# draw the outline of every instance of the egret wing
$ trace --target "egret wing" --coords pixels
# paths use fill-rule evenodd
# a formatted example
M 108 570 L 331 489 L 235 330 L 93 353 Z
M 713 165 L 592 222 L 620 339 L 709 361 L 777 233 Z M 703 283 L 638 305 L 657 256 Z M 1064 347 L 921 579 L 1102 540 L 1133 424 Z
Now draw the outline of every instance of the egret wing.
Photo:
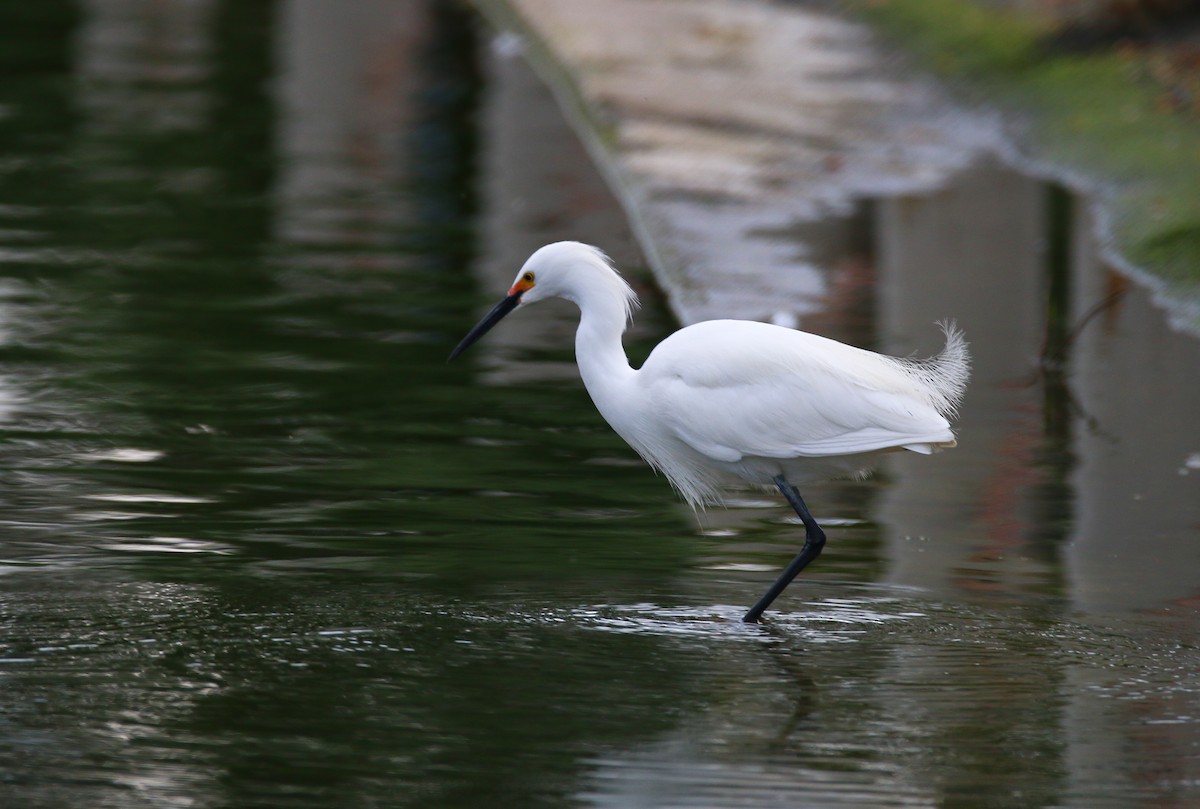
M 944 443 L 954 440 L 947 421 L 921 395 L 916 382 L 896 360 L 802 332 L 743 321 L 711 321 L 682 330 L 663 342 L 647 361 L 640 373 L 657 416 L 678 439 L 714 460 L 734 462 L 748 456 L 778 458 L 851 454 L 925 443 Z

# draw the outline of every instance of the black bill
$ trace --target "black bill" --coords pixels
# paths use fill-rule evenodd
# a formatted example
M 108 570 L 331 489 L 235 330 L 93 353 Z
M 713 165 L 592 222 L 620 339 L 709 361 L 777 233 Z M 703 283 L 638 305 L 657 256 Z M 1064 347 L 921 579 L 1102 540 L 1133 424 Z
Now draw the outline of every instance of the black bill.
M 483 318 L 474 326 L 449 355 L 448 361 L 453 360 L 489 331 L 519 304 L 523 292 L 518 292 L 507 296 L 502 300 Z

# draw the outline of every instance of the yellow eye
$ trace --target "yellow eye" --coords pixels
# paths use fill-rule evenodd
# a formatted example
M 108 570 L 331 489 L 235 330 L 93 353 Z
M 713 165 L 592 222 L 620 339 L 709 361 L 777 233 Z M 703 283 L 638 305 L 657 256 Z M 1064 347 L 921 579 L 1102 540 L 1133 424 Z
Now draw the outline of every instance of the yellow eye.
M 526 272 L 522 277 L 522 281 L 529 283 L 534 283 L 535 277 L 532 272 Z

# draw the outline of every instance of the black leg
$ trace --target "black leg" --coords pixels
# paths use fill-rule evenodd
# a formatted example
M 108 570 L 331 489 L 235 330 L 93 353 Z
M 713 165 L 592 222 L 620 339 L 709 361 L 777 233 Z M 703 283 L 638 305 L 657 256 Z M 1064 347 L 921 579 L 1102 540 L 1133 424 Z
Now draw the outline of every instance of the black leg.
M 757 603 L 745 615 L 742 620 L 747 623 L 756 623 L 762 614 L 778 596 L 805 567 L 819 556 L 826 542 L 825 534 L 812 516 L 797 489 L 787 482 L 782 474 L 773 478 L 776 484 L 802 521 L 806 529 L 806 538 L 803 547 L 793 560 Z

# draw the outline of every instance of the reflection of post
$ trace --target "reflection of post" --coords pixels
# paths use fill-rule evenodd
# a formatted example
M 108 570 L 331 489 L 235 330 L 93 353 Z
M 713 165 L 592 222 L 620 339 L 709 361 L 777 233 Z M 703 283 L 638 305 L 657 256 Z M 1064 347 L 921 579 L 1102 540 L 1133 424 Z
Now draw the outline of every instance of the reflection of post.
M 78 39 L 77 73 L 83 81 L 77 99 L 86 113 L 87 127 L 93 134 L 108 135 L 117 132 L 168 132 L 199 129 L 204 125 L 210 99 L 198 90 L 187 92 L 182 87 L 204 76 L 210 68 L 211 44 L 208 39 L 215 2 L 163 3 L 147 0 L 112 3 L 91 1 L 86 3 L 86 14 Z
M 1025 547 L 1031 526 L 1029 492 L 1036 479 L 1034 456 L 1042 436 L 1037 389 L 1030 385 L 1043 330 L 1043 233 L 1045 222 L 1045 193 L 1043 184 L 997 167 L 978 167 L 959 177 L 951 188 L 925 198 L 884 201 L 878 205 L 878 245 L 881 333 L 896 344 L 881 346 L 890 353 L 908 354 L 917 343 L 927 352 L 935 347 L 933 321 L 954 316 L 972 345 L 973 374 L 958 424 L 959 446 L 932 459 L 897 454 L 889 467 L 896 480 L 883 497 L 879 517 L 889 528 L 893 580 L 940 590 L 949 586 L 975 590 L 993 589 L 999 578 L 1011 578 L 1001 589 L 1020 590 L 1031 570 Z
M 1055 575 L 1056 566 L 1037 563 L 1030 549 L 1036 539 L 1039 475 L 1036 454 L 1042 447 L 1041 389 L 1033 376 L 1045 324 L 1045 239 L 1048 195 L 1043 184 L 997 167 L 976 167 L 958 178 L 952 187 L 924 199 L 881 203 L 879 227 L 880 333 L 899 343 L 883 347 L 892 353 L 907 353 L 919 339 L 924 350 L 932 349 L 931 320 L 955 316 L 972 344 L 973 374 L 958 424 L 959 446 L 934 458 L 894 455 L 889 470 L 895 477 L 878 510 L 889 540 L 892 580 L 943 594 L 956 589 L 973 601 L 997 590 L 1005 600 Z M 969 794 L 980 773 L 1025 773 L 1036 758 L 1041 774 L 1057 772 L 1061 665 L 1052 655 L 1022 657 L 1000 647 L 974 650 L 975 669 L 958 668 L 949 688 L 987 695 L 969 706 L 934 699 L 921 707 L 920 725 L 946 735 L 921 757 L 922 770 L 936 774 L 942 794 Z M 928 653 L 897 654 L 893 680 L 938 683 L 948 668 L 943 654 L 932 648 Z M 1053 804 L 1058 796 L 1056 777 L 1021 778 L 1021 802 L 1030 806 Z M 987 725 L 996 744 L 946 754 L 963 729 Z M 971 718 L 972 710 L 985 711 L 989 719 Z
M 1141 288 L 1132 290 L 1082 326 L 1071 352 L 1072 385 L 1083 410 L 1075 431 L 1077 464 L 1074 480 L 1078 518 L 1066 553 L 1073 605 L 1087 612 L 1171 609 L 1173 604 L 1187 604 L 1190 610 L 1200 601 L 1196 528 L 1200 520 L 1200 342 L 1172 330 Z M 1076 253 L 1073 284 L 1077 290 L 1074 321 L 1128 282 L 1102 266 L 1091 238 Z M 1091 233 L 1091 222 L 1083 221 L 1076 232 Z
M 487 59 L 487 79 L 482 114 L 483 148 L 481 180 L 483 244 L 477 269 L 483 288 L 498 298 L 531 252 L 546 243 L 566 239 L 595 243 L 609 252 L 620 267 L 638 263 L 638 255 L 623 214 L 547 90 L 520 57 L 519 39 L 507 35 L 494 42 Z M 485 356 L 504 357 L 506 347 L 543 345 L 571 347 L 578 314 L 574 306 L 561 300 L 538 303 L 537 316 L 511 317 L 472 352 Z M 515 382 L 519 376 L 576 376 L 573 363 L 554 366 L 506 363 L 488 378 L 494 382 Z
M 1064 555 L 1072 606 L 1083 616 L 1131 615 L 1139 611 L 1159 612 L 1164 618 L 1160 629 L 1170 636 L 1178 630 L 1168 620 L 1178 610 L 1188 632 L 1194 629 L 1195 606 L 1200 600 L 1196 528 L 1200 523 L 1200 468 L 1189 468 L 1188 460 L 1200 458 L 1200 434 L 1195 417 L 1200 411 L 1200 342 L 1170 329 L 1143 289 L 1128 288 L 1128 281 L 1104 266 L 1092 234 L 1093 223 L 1083 207 L 1078 211 L 1071 285 L 1076 291 L 1071 319 L 1079 330 L 1070 351 L 1071 385 L 1081 409 L 1076 418 L 1073 449 L 1077 462 L 1072 479 L 1077 516 Z M 1198 744 L 1196 722 L 1175 722 L 1174 718 L 1195 716 L 1195 691 L 1188 687 L 1135 686 L 1142 698 L 1112 699 L 1115 672 L 1111 666 L 1072 666 L 1064 713 L 1074 791 L 1083 795 L 1096 772 L 1139 789 L 1150 783 L 1196 783 L 1200 776 L 1195 753 Z M 1125 289 L 1126 293 L 1096 315 L 1092 307 Z M 1180 664 L 1163 657 L 1164 668 Z M 1176 676 L 1163 672 L 1165 683 Z
M 404 133 L 419 76 L 413 57 L 428 27 L 428 2 L 393 2 L 389 0 L 356 0 L 352 5 L 336 0 L 292 0 L 281 5 L 277 89 L 281 110 L 278 236 L 285 241 L 344 241 L 349 234 L 363 235 L 363 228 L 383 212 L 400 213 L 396 204 L 379 205 L 379 197 L 392 191 L 402 172 L 405 146 Z
M 16 413 L 21 400 L 20 389 L 9 376 L 0 376 L 0 423 L 10 422 Z M 0 286 L 0 347 L 7 347 L 13 342 L 9 329 L 14 318 L 8 300 L 11 294 L 21 289 L 7 282 Z M 0 262 L 5 259 L 5 248 L 0 244 Z

